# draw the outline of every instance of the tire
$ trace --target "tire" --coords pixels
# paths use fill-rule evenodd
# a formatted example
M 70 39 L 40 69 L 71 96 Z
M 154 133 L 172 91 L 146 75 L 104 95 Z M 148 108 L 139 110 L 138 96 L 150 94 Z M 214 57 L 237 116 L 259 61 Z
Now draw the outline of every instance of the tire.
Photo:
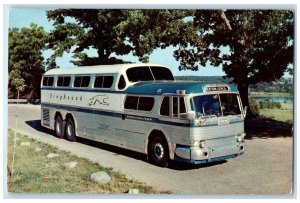
M 57 116 L 55 120 L 54 129 L 56 137 L 61 138 L 65 137 L 64 136 L 64 130 L 63 121 L 61 117 L 62 116 Z
M 154 137 L 150 139 L 150 141 L 148 149 L 148 153 L 149 161 L 154 164 L 161 167 L 167 167 L 169 163 L 169 152 L 167 142 L 160 136 L 154 136 Z
M 68 118 L 66 123 L 65 130 L 66 139 L 69 141 L 76 141 L 75 125 L 74 124 L 73 119 L 69 118 Z

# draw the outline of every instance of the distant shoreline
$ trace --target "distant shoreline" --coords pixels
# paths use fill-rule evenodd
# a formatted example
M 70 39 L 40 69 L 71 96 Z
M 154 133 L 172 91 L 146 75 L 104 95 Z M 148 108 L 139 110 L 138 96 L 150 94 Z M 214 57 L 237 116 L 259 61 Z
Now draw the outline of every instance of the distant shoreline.
M 252 98 L 259 97 L 280 97 L 289 98 L 293 98 L 294 96 L 288 93 L 274 92 L 249 92 L 249 97 L 254 97 Z

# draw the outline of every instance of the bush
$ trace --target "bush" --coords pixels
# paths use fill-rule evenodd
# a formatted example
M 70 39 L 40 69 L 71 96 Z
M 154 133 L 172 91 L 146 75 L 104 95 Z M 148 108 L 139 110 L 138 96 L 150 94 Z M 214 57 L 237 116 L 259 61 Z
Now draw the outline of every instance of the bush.
M 254 99 L 250 98 L 249 100 L 249 104 L 250 108 L 253 113 L 254 114 L 258 115 L 260 110 L 260 104 Z
M 281 109 L 281 103 L 279 102 L 275 102 L 271 101 L 268 99 L 267 99 L 263 101 L 259 101 L 259 108 L 262 109 L 266 108 L 271 109 L 272 109 L 276 108 Z

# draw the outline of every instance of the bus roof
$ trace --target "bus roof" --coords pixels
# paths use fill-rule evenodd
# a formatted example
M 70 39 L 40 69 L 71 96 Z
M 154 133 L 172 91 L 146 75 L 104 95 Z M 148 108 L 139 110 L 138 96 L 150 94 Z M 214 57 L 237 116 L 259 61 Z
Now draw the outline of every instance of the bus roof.
M 155 64 L 144 64 L 140 63 L 142 64 L 123 64 L 105 65 L 85 66 L 69 68 L 60 68 L 52 69 L 46 72 L 44 75 L 51 75 L 66 74 L 64 75 L 71 74 L 98 74 L 105 73 L 103 74 L 110 73 L 118 73 L 122 72 L 122 73 L 128 69 L 129 68 L 143 66 L 153 66 L 166 67 L 161 65 Z
M 211 91 L 207 91 L 207 87 L 229 87 L 227 88 L 229 89 L 225 91 L 235 92 L 239 92 L 238 91 L 235 85 L 225 84 L 227 83 L 205 82 L 184 82 L 168 81 L 164 82 L 164 81 L 159 82 L 155 81 L 157 82 L 139 82 L 129 87 L 125 92 L 128 94 L 142 94 L 157 95 L 168 94 L 168 93 L 172 94 L 176 94 L 177 90 L 184 90 L 186 95 L 187 94 L 194 94 L 206 92 L 213 92 Z M 216 90 L 214 91 L 223 91 L 225 90 Z

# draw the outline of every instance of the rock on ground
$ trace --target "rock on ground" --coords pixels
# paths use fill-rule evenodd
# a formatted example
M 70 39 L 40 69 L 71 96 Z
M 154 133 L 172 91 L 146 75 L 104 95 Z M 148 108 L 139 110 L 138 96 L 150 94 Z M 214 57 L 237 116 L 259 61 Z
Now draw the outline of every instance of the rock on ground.
M 30 146 L 30 142 L 22 142 L 21 141 L 20 146 Z
M 49 153 L 47 156 L 47 158 L 51 159 L 52 158 L 59 157 L 59 155 L 54 153 Z
M 39 147 L 36 147 L 35 150 L 35 152 L 39 152 L 43 150 Z
M 78 163 L 76 162 L 68 162 L 64 164 L 64 168 L 67 169 L 71 169 L 75 168 Z
M 100 184 L 105 184 L 111 181 L 111 178 L 106 172 L 102 171 L 98 171 L 100 172 L 96 172 L 92 174 L 91 175 L 90 177 L 92 181 L 94 181 Z
M 139 194 L 139 189 L 130 189 L 128 193 L 129 194 Z

